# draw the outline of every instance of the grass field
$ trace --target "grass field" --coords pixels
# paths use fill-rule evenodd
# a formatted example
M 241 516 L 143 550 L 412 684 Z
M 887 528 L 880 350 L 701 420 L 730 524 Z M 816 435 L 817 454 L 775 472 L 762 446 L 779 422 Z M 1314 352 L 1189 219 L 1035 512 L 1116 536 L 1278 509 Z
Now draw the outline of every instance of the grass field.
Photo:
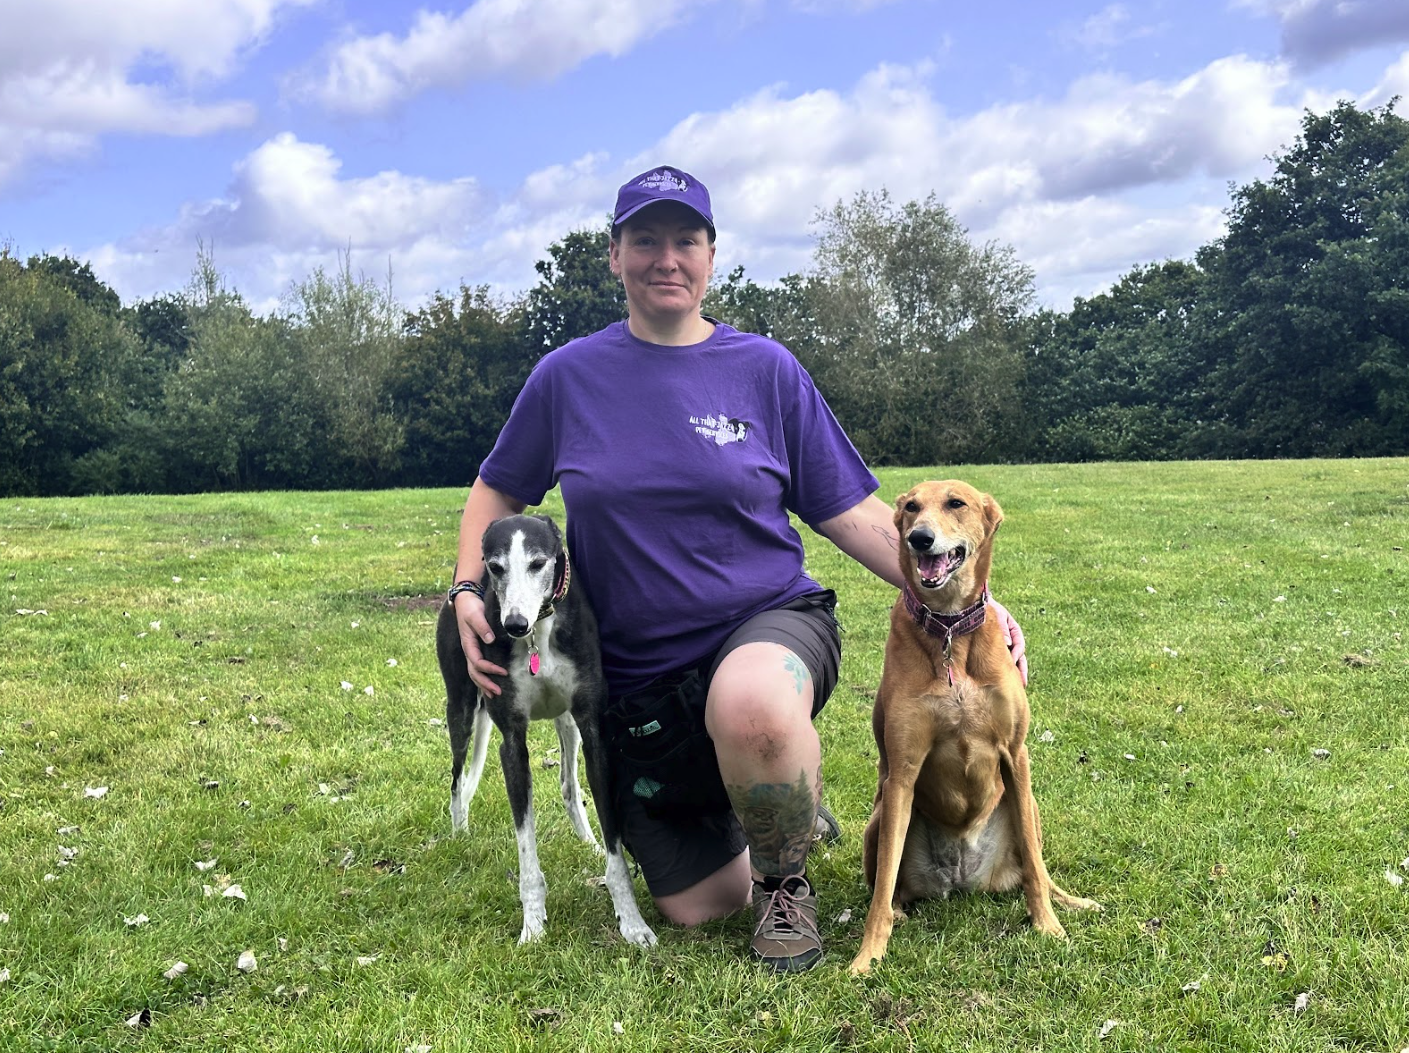
M 1032 665 L 1032 757 L 1051 873 L 1066 889 L 1101 900 L 1105 914 L 1063 914 L 1071 939 L 1057 944 L 1030 932 L 1019 895 L 952 899 L 914 909 L 871 977 L 848 976 L 868 902 L 859 846 L 876 779 L 869 716 L 893 592 L 805 530 L 812 573 L 839 591 L 845 650 L 842 683 L 820 719 L 827 795 L 846 837 L 811 860 L 829 954 L 812 973 L 775 979 L 746 960 L 747 917 L 676 931 L 645 908 L 662 941 L 647 953 L 619 939 L 596 857 L 573 837 L 557 799 L 551 729 L 533 735 L 541 853 L 549 883 L 547 936 L 521 948 L 513 835 L 494 756 L 463 837 L 448 836 L 448 753 L 431 623 L 451 570 L 462 490 L 0 500 L 0 1050 L 926 1050 L 1402 1050 L 1409 1047 L 1409 557 L 1409 458 L 1389 460 L 1016 466 L 882 472 L 885 500 L 920 478 L 957 474 L 996 495 L 1008 517 L 998 538 L 992 588 L 1025 628 Z

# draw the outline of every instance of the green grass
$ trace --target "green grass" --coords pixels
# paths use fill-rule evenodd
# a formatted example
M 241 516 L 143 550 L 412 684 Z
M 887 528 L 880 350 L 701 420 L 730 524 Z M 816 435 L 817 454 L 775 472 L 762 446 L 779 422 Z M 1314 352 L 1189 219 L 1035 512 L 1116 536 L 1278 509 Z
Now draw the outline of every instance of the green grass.
M 575 840 L 557 801 L 555 774 L 535 767 L 550 923 L 540 945 L 520 948 L 515 851 L 502 782 L 492 756 L 464 838 L 448 836 L 448 750 L 431 634 L 436 600 L 447 584 L 463 491 L 3 500 L 0 514 L 0 964 L 0 1049 L 7 1050 L 606 1050 L 1402 1050 L 1409 1043 L 1409 653 L 1401 636 L 1409 616 L 1409 459 L 913 469 L 882 472 L 884 500 L 924 477 L 960 475 L 996 495 L 1008 516 L 998 540 L 992 587 L 1024 627 L 1031 657 L 1032 753 L 1050 870 L 1062 886 L 1104 902 L 1103 915 L 1063 914 L 1071 939 L 1055 944 L 1029 931 L 1018 895 L 952 899 L 915 908 L 871 977 L 848 976 L 869 899 L 860 871 L 860 839 L 876 778 L 868 719 L 893 593 L 808 532 L 810 569 L 839 592 L 845 651 L 841 684 L 820 720 L 828 801 L 843 823 L 844 842 L 812 859 L 829 956 L 810 974 L 776 979 L 746 961 L 748 918 L 675 931 L 645 908 L 662 941 L 645 953 L 618 937 L 596 856 Z M 533 734 L 535 765 L 556 747 L 546 725 Z M 237 882 L 248 899 L 203 894 Z M 259 958 L 255 973 L 235 968 L 245 949 Z M 178 959 L 190 969 L 175 981 L 161 976 Z

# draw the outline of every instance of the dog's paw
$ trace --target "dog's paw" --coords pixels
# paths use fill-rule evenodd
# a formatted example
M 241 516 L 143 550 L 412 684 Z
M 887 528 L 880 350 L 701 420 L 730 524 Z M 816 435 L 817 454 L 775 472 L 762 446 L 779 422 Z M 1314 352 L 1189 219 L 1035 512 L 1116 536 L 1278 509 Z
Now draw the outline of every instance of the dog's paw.
M 655 933 L 643 920 L 638 923 L 624 923 L 621 927 L 621 934 L 626 941 L 637 946 L 648 948 L 654 946 L 659 942 Z
M 1035 930 L 1044 935 L 1051 938 L 1065 940 L 1067 936 L 1065 928 L 1052 916 L 1044 919 L 1034 919 L 1033 926 Z
M 519 940 L 520 945 L 535 942 L 541 938 L 545 930 L 546 915 L 534 917 L 526 915 Z
M 874 957 L 870 954 L 863 951 L 854 959 L 849 967 L 849 974 L 853 976 L 867 975 L 872 971 L 873 963 L 880 960 L 879 957 Z

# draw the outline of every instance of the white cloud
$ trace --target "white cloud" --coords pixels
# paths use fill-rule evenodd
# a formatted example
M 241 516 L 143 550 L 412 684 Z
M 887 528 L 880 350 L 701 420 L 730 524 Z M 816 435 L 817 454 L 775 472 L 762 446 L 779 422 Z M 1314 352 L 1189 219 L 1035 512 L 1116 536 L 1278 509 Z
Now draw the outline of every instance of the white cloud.
M 1130 11 L 1124 3 L 1113 3 L 1063 33 L 1078 46 L 1086 50 L 1102 52 L 1111 50 L 1131 40 L 1151 36 L 1161 31 L 1159 27 L 1133 23 Z
M 4 31 L 0 36 L 0 185 L 35 161 L 73 158 L 96 150 L 100 135 L 111 132 L 195 136 L 251 123 L 256 113 L 251 103 L 239 100 L 196 101 L 200 92 L 232 71 L 247 50 L 258 45 L 270 31 L 280 8 L 313 0 L 208 0 L 196 5 L 183 0 L 129 0 L 121 4 L 96 4 L 83 0 L 7 0 Z
M 272 305 L 292 282 L 302 280 L 316 267 L 335 268 L 339 253 L 350 253 L 353 268 L 380 280 L 390 266 L 397 289 L 420 299 L 438 287 L 453 291 L 461 274 L 471 276 L 496 261 L 477 259 L 468 249 L 468 238 L 492 208 L 473 178 L 438 181 L 387 171 L 350 179 L 341 175 L 342 162 L 324 145 L 303 142 L 285 132 L 265 142 L 237 164 L 227 196 L 187 207 L 171 224 L 84 253 L 125 298 L 148 296 L 153 289 L 171 287 L 176 276 L 190 273 L 198 244 L 212 252 L 216 267 L 255 304 Z
M 936 102 L 928 67 L 879 66 L 847 91 L 821 90 L 789 94 L 775 85 L 724 110 L 691 114 L 647 149 L 623 158 L 596 152 L 528 174 L 514 191 L 495 196 L 471 178 L 436 180 L 396 171 L 348 176 L 333 148 L 281 133 L 236 164 L 226 197 L 188 208 L 171 225 L 87 254 L 124 296 L 149 295 L 158 272 L 157 248 L 187 273 L 198 238 L 214 246 L 216 263 L 253 302 L 265 302 L 351 246 L 353 267 L 380 276 L 390 260 L 398 295 L 414 304 L 436 289 L 452 293 L 461 281 L 521 293 L 536 280 L 531 264 L 571 230 L 602 225 L 618 184 L 657 162 L 680 165 L 710 184 L 721 233 L 719 274 L 741 261 L 757 281 L 808 268 L 816 213 L 863 190 L 888 189 L 897 202 L 936 195 L 979 240 L 1010 244 L 1037 271 L 1040 295 L 1049 304 L 1092 293 L 1132 266 L 1190 254 L 1222 230 L 1223 185 L 1263 174 L 1268 156 L 1295 139 L 1305 98 L 1293 98 L 1284 65 L 1232 56 L 1175 81 L 1133 81 L 1108 75 L 1079 79 L 1060 99 L 1001 104 L 958 118 Z
M 504 77 L 523 80 L 549 80 L 597 55 L 620 56 L 645 39 L 670 26 L 695 0 L 479 0 L 455 16 L 421 10 L 404 37 L 386 33 L 350 39 L 335 49 L 324 73 L 294 81 L 290 86 L 296 96 L 315 99 L 331 109 L 351 113 L 378 113 L 429 88 L 457 86 L 470 81 Z
M 742 260 L 751 275 L 771 276 L 806 269 L 812 242 L 800 235 L 820 209 L 884 185 L 899 202 L 935 194 L 980 241 L 999 240 L 1036 268 L 1045 299 L 1090 294 L 1096 275 L 1174 256 L 1185 257 L 1221 231 L 1221 206 L 1196 206 L 1179 200 L 1175 189 L 1189 180 L 1222 183 L 1261 173 L 1267 156 L 1292 141 L 1299 127 L 1301 100 L 1280 101 L 1288 86 L 1285 68 L 1236 56 L 1215 62 L 1183 80 L 1135 82 L 1107 75 L 1078 80 L 1061 100 L 998 105 L 959 119 L 946 114 L 926 85 L 928 70 L 882 67 L 862 79 L 852 92 L 818 91 L 786 97 L 776 88 L 751 96 L 725 112 L 692 115 L 620 171 L 620 175 L 663 160 L 679 165 L 709 181 L 721 230 L 720 273 Z M 1132 195 L 1152 198 L 1136 208 Z
M 1377 84 L 1361 102 L 1366 106 L 1379 106 L 1387 104 L 1392 98 L 1398 97 L 1402 99 L 1409 98 L 1409 51 L 1405 51 L 1385 72 Z M 1405 112 L 1405 107 L 1402 103 L 1396 110 L 1402 117 Z

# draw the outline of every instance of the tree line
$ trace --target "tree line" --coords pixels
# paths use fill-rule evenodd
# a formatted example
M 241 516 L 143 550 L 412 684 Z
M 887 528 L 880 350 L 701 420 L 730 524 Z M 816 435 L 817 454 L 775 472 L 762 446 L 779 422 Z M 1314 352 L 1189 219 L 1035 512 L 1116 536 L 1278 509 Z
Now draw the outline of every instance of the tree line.
M 1374 110 L 1343 102 L 1325 114 L 1306 113 L 1297 140 L 1276 158 L 1271 177 L 1231 189 L 1226 233 L 1188 259 L 1138 265 L 1102 294 L 1076 300 L 1070 310 L 1034 309 L 1034 274 L 1007 246 L 976 243 L 935 197 L 897 204 L 885 191 L 863 192 L 819 215 L 811 267 L 765 286 L 737 269 L 712 285 L 704 310 L 717 319 L 779 339 L 804 363 L 863 455 L 876 466 L 990 462 L 1388 455 L 1409 453 L 1409 123 L 1393 113 L 1397 100 Z M 548 248 L 533 289 L 510 298 L 468 285 L 407 312 L 384 284 L 353 274 L 347 261 L 292 286 L 277 309 L 258 316 L 202 250 L 186 290 L 125 306 L 84 261 L 46 255 L 21 258 L 0 247 L 0 495 L 465 485 L 472 479 L 534 363 L 550 349 L 625 316 L 624 296 L 606 263 L 607 231 L 574 231 Z

